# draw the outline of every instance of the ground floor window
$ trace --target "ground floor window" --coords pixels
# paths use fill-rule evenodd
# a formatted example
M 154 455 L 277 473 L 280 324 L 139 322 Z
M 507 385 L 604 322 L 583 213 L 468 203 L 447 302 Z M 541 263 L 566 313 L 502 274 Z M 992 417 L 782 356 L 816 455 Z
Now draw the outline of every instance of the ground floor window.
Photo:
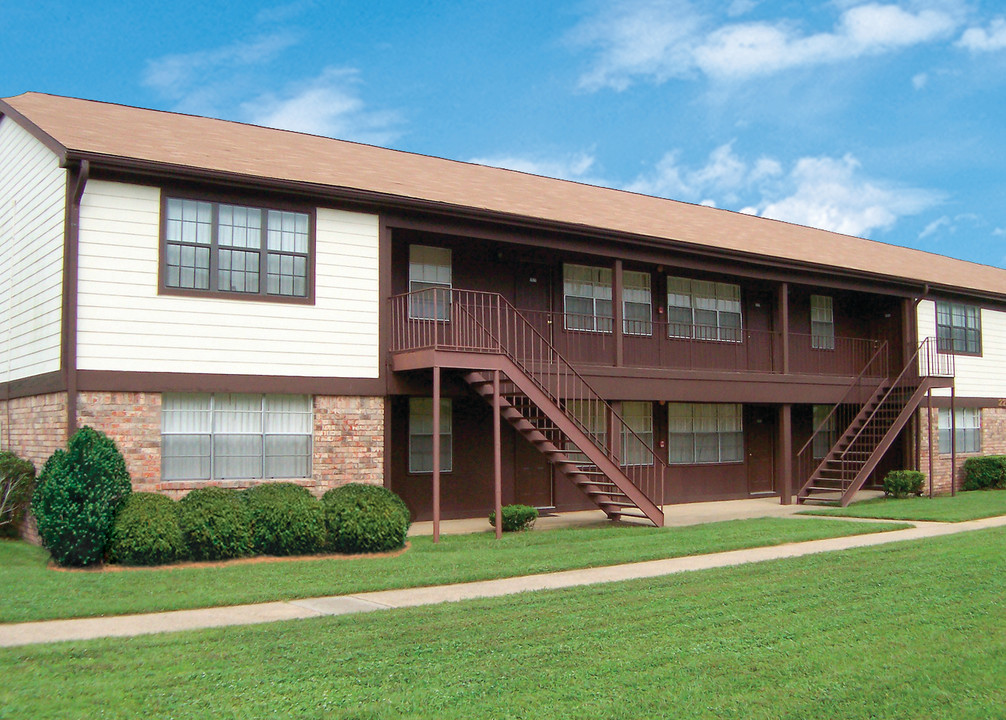
M 607 418 L 606 405 L 599 401 L 570 401 L 567 409 L 572 415 L 582 430 L 592 437 L 597 445 L 603 448 L 607 447 Z M 567 439 L 565 447 L 568 456 L 573 462 L 582 463 L 590 462 L 588 457 L 577 448 L 572 442 Z
M 821 459 L 825 458 L 837 441 L 837 433 L 836 414 L 832 413 L 833 406 L 825 405 L 813 405 L 813 430 L 818 431 L 813 440 L 812 450 L 814 459 Z
M 433 457 L 433 440 L 434 436 L 433 413 L 433 398 L 410 398 L 409 405 L 409 473 L 432 473 L 434 468 Z M 440 472 L 448 472 L 452 470 L 453 451 L 452 436 L 452 401 L 448 398 L 441 398 L 440 403 L 439 433 L 440 437 Z
M 692 464 L 742 462 L 743 457 L 743 437 L 742 404 L 668 403 L 669 439 L 669 464 Z
M 981 408 L 956 408 L 955 412 L 956 446 L 956 451 L 963 453 L 977 453 L 981 451 Z M 942 455 L 951 453 L 951 421 L 949 408 L 940 408 L 939 413 L 939 451 Z
M 622 403 L 622 417 L 627 427 L 622 427 L 622 447 L 621 462 L 623 466 L 648 466 L 653 464 L 653 414 L 651 402 L 627 401 Z
M 162 396 L 162 477 L 166 480 L 252 479 L 265 478 L 306 478 L 311 476 L 313 422 L 311 397 L 306 395 L 206 394 L 179 394 L 167 393 Z

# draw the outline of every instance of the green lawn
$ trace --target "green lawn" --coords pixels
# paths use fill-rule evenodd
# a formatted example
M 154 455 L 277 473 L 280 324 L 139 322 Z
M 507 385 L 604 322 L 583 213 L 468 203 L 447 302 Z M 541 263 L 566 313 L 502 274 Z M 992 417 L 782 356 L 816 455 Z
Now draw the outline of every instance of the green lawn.
M 196 608 L 461 582 L 698 554 L 897 529 L 904 525 L 850 523 L 838 520 L 802 518 L 762 518 L 665 529 L 603 525 L 599 527 L 508 534 L 497 542 L 490 533 L 442 537 L 438 546 L 427 537 L 413 538 L 411 549 L 397 557 L 312 559 L 298 561 L 119 572 L 57 572 L 46 567 L 47 552 L 22 542 L 0 541 L 0 622 L 10 622 Z
M 964 491 L 954 496 L 938 496 L 933 498 L 919 497 L 901 499 L 879 498 L 854 503 L 845 508 L 815 508 L 804 511 L 800 514 L 902 520 L 950 522 L 959 522 L 994 516 L 1006 515 L 1006 491 Z
M 954 536 L 644 580 L 386 612 L 176 634 L 0 650 L 0 707 L 12 718 L 305 718 L 642 718 L 780 720 L 896 718 L 927 720 L 1002 718 L 1006 702 L 1006 527 Z

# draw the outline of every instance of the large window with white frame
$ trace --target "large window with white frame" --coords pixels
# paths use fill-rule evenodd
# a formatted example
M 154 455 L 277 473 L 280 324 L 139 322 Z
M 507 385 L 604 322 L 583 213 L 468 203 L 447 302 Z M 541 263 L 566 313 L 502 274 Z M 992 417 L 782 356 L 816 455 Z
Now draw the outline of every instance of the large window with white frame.
M 652 314 L 651 277 L 649 273 L 634 271 L 623 271 L 623 334 L 646 336 L 652 335 Z
M 953 302 L 937 301 L 936 306 L 937 345 L 939 352 L 949 353 L 977 355 L 982 354 L 981 317 L 981 309 L 976 306 Z
M 564 329 L 608 333 L 612 333 L 613 323 L 612 296 L 612 272 L 610 268 L 595 267 L 571 264 L 563 264 L 564 297 Z
M 668 337 L 737 342 L 742 340 L 741 330 L 742 322 L 740 286 L 735 284 L 695 280 L 677 277 L 667 277 Z
M 829 296 L 811 295 L 810 300 L 811 328 L 811 345 L 812 349 L 835 350 L 835 332 L 833 302 L 833 298 Z
M 743 458 L 743 433 L 742 404 L 668 403 L 669 464 L 705 464 L 741 462 Z
M 956 451 L 960 453 L 980 453 L 982 448 L 981 435 L 981 408 L 973 407 L 957 407 L 955 411 Z M 951 421 L 949 408 L 940 408 L 938 419 L 939 429 L 938 438 L 940 454 L 950 454 L 952 450 L 951 443 Z
M 409 290 L 410 294 L 409 316 L 413 319 L 437 320 L 444 321 L 449 319 L 452 282 L 452 254 L 449 248 L 415 245 L 409 245 Z
M 433 455 L 434 426 L 433 421 L 433 398 L 414 397 L 409 399 L 409 472 L 417 474 L 432 473 L 434 468 Z M 452 419 L 452 402 L 450 398 L 441 398 L 440 403 L 439 433 L 440 437 L 440 472 L 451 472 L 453 464 Z
M 207 480 L 311 477 L 313 421 L 311 396 L 305 395 L 211 394 L 166 393 L 162 397 L 161 416 L 162 462 L 161 473 L 164 480 Z
M 293 301 L 310 298 L 311 290 L 312 222 L 309 213 L 166 196 L 164 204 L 162 282 L 165 289 L 198 293 L 218 293 L 247 298 L 265 297 Z
M 623 401 L 621 415 L 625 425 L 621 432 L 621 465 L 626 466 L 648 466 L 653 464 L 653 410 L 652 403 L 643 401 Z

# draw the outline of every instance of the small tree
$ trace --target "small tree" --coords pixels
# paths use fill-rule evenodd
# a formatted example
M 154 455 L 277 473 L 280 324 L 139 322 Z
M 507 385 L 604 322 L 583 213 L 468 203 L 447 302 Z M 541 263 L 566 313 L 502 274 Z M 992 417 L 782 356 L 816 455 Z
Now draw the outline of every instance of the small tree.
M 101 562 L 117 511 L 132 489 L 124 459 L 113 441 L 104 434 L 89 427 L 82 427 L 69 441 L 66 450 L 57 450 L 45 463 L 31 504 L 43 543 L 58 564 L 83 566 Z
M 35 469 L 32 463 L 8 451 L 0 451 L 0 536 L 17 536 L 21 524 L 25 515 L 35 483 Z

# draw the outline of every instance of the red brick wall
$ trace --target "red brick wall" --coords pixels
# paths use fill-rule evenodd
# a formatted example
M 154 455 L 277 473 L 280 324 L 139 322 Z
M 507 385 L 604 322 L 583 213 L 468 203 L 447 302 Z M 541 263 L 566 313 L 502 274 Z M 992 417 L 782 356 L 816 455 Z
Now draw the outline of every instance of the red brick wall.
M 66 442 L 66 393 L 52 393 L 43 395 L 0 401 L 0 447 L 7 449 L 32 462 L 38 472 L 52 453 L 57 449 L 64 447 Z
M 997 455 L 1006 454 L 1006 408 L 983 408 L 981 412 L 981 421 L 982 449 L 977 455 Z M 933 494 L 951 493 L 951 454 L 939 454 L 939 414 L 935 406 L 932 410 L 933 434 Z M 930 472 L 928 438 L 928 423 L 926 409 L 920 409 L 921 454 L 920 469 L 928 477 Z M 966 454 L 958 452 L 956 456 L 955 479 L 957 489 L 961 489 L 964 479 L 963 465 L 967 458 L 975 456 L 975 453 Z M 927 484 L 926 492 L 930 491 Z
M 158 491 L 160 482 L 160 415 L 161 397 L 159 393 L 110 392 L 83 392 L 78 394 L 77 418 L 79 427 L 88 426 L 101 431 L 113 439 L 123 455 L 132 480 L 134 491 Z
M 319 495 L 328 489 L 351 482 L 360 482 L 381 485 L 384 481 L 384 397 L 316 396 L 314 400 L 314 475 Z

